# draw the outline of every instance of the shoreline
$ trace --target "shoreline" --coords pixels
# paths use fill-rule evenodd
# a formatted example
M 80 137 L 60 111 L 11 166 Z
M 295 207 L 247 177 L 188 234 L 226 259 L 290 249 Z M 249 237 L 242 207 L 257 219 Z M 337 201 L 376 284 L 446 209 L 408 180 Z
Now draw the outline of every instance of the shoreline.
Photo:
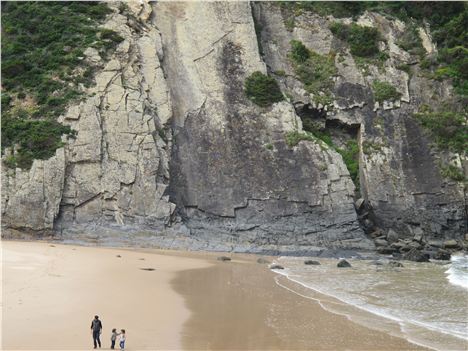
M 333 291 L 327 290 L 325 285 L 316 284 L 312 280 L 308 282 L 299 272 L 286 270 L 277 270 L 276 284 L 304 298 L 316 301 L 327 311 L 343 316 L 354 322 L 374 330 L 383 331 L 397 337 L 402 338 L 416 345 L 433 350 L 466 350 L 468 347 L 466 334 L 460 334 L 452 330 L 448 330 L 414 318 L 405 319 L 392 311 L 380 308 L 378 304 L 372 304 L 361 303 L 355 298 L 344 295 L 340 290 Z M 325 259 L 320 261 L 325 266 L 329 265 L 336 266 L 336 260 Z M 352 264 L 355 269 L 363 269 L 364 261 L 358 260 Z M 406 266 L 406 273 L 416 267 Z M 346 279 L 348 284 L 353 284 L 354 279 Z M 380 295 L 383 300 L 389 296 Z M 426 267 L 434 263 L 424 263 Z M 397 271 L 397 275 L 404 274 Z M 442 265 L 433 265 L 437 267 Z
M 88 349 L 92 341 L 87 333 L 87 321 L 96 313 L 83 302 L 83 295 L 101 293 L 96 291 L 86 292 L 86 288 L 96 283 L 94 279 L 98 277 L 105 288 L 109 281 L 103 274 L 117 274 L 116 284 L 107 300 L 100 300 L 109 305 L 103 316 L 105 329 L 111 328 L 110 319 L 122 321 L 117 327 L 130 328 L 128 350 L 147 349 L 323 349 L 335 350 L 344 349 L 421 350 L 425 348 L 384 332 L 375 331 L 325 309 L 317 302 L 307 300 L 277 285 L 276 274 L 265 265 L 256 263 L 257 254 L 231 254 L 232 262 L 216 261 L 218 254 L 214 252 L 162 250 L 143 248 L 118 248 L 63 245 L 55 242 L 3 241 L 2 245 L 2 250 L 7 246 L 25 254 L 23 268 L 19 268 L 22 263 L 16 261 L 17 269 L 11 270 L 11 264 L 3 251 L 3 268 L 4 289 L 3 318 L 11 325 L 19 322 L 18 318 L 25 312 L 33 318 L 25 318 L 21 325 L 27 330 L 37 328 L 47 335 L 55 330 L 38 322 L 45 311 L 29 303 L 28 288 L 20 285 L 31 281 L 23 279 L 32 271 L 26 265 L 37 265 L 36 270 L 46 269 L 46 276 L 40 280 L 38 288 L 43 295 L 35 291 L 37 300 L 43 305 L 50 303 L 57 309 L 69 308 L 65 318 L 74 333 L 61 333 L 59 340 L 68 342 L 67 349 Z M 92 273 L 81 258 L 103 260 L 105 269 L 90 280 L 85 275 Z M 10 349 L 26 349 L 14 345 L 15 336 L 10 329 L 4 327 L 2 345 Z M 63 345 L 50 345 L 51 340 L 34 335 L 32 342 L 47 345 L 44 349 L 63 349 Z M 12 284 L 21 289 L 25 295 L 21 304 L 11 298 Z M 81 323 L 67 319 L 70 314 L 75 316 L 85 306 L 90 312 L 78 317 Z M 75 271 L 74 282 L 66 279 L 71 265 Z M 155 266 L 156 271 L 142 271 L 142 257 L 146 266 Z M 114 294 L 124 296 L 124 306 L 117 304 Z M 78 254 L 82 255 L 79 262 L 74 262 L 72 258 Z M 50 296 L 50 292 L 54 287 L 61 293 Z M 38 250 L 45 256 L 45 263 L 37 255 Z M 81 301 L 82 307 L 71 304 L 70 301 Z M 125 279 L 120 285 L 118 277 L 123 275 Z M 21 276 L 12 280 L 12 272 Z M 121 308 L 126 312 L 116 318 Z M 143 330 L 140 324 L 152 326 Z M 148 290 L 143 296 L 139 289 Z M 150 346 L 153 339 L 157 340 L 157 344 Z M 46 259 L 49 254 L 52 258 L 53 263 Z M 147 281 L 148 277 L 156 278 L 151 282 Z M 10 318 L 12 309 L 16 318 Z M 75 330 L 83 329 L 83 335 Z M 104 347 L 107 340 L 104 332 Z M 130 317 L 130 310 L 135 316 Z
M 175 289 L 185 297 L 187 305 L 193 314 L 184 327 L 183 348 L 188 350 L 205 349 L 215 350 L 230 349 L 342 350 L 430 350 L 426 347 L 411 342 L 400 336 L 392 335 L 386 331 L 371 329 L 335 312 L 326 309 L 320 302 L 299 296 L 296 291 L 286 289 L 278 285 L 275 278 L 280 276 L 265 266 L 249 260 L 237 259 L 235 255 L 232 261 L 197 270 L 181 272 L 172 283 Z M 227 280 L 224 285 L 220 283 L 213 287 L 208 282 L 215 277 L 222 277 Z M 330 296 L 324 294 L 321 298 L 328 301 L 338 301 Z M 204 304 L 204 299 L 209 300 L 209 305 Z M 189 282 L 200 282 L 199 286 Z

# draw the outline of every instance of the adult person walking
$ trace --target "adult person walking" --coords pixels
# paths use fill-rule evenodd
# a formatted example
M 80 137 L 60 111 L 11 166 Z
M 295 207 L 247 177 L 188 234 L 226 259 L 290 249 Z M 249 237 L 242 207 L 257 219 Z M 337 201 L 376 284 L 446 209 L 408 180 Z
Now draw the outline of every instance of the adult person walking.
M 94 349 L 98 348 L 97 347 L 98 344 L 100 349 L 101 347 L 100 334 L 101 334 L 102 328 L 102 324 L 97 315 L 96 315 L 92 321 L 91 324 L 92 336 L 93 334 Z

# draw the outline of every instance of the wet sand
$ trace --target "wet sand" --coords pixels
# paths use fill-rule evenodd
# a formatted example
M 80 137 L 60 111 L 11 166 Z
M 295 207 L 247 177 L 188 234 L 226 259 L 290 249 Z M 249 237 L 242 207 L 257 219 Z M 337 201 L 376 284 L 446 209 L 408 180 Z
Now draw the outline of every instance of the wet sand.
M 278 276 L 264 265 L 257 264 L 253 259 L 242 259 L 221 263 L 205 269 L 180 272 L 173 282 L 174 289 L 185 297 L 188 308 L 193 312 L 183 329 L 182 341 L 184 349 L 197 350 L 260 350 L 427 350 L 401 338 L 392 336 L 387 333 L 370 329 L 353 322 L 345 317 L 324 310 L 318 302 L 297 295 L 275 283 L 275 278 L 280 280 L 286 287 L 293 284 L 283 277 Z M 323 295 L 322 300 L 335 300 Z M 300 291 L 300 287 L 295 286 L 294 291 Z
M 102 337 L 103 349 L 109 349 L 111 328 L 125 328 L 127 332 L 127 350 L 227 350 L 271 350 L 275 349 L 302 350 L 412 350 L 421 348 L 402 339 L 361 326 L 341 316 L 326 311 L 315 301 L 301 297 L 277 285 L 275 281 L 276 274 L 270 271 L 266 265 L 257 264 L 254 256 L 234 255 L 231 262 L 216 261 L 217 254 L 147 250 L 117 249 L 73 246 L 35 242 L 20 242 L 2 241 L 2 262 L 3 297 L 2 306 L 2 345 L 4 350 L 87 350 L 92 348 L 90 324 L 95 313 L 101 316 L 104 328 Z M 142 270 L 153 267 L 154 271 Z

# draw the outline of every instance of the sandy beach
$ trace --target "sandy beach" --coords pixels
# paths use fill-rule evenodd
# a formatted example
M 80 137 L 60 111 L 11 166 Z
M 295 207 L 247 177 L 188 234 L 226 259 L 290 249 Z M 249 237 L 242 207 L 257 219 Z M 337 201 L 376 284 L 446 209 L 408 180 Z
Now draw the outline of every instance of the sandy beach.
M 97 313 L 101 318 L 104 330 L 102 337 L 103 349 L 109 349 L 111 328 L 125 328 L 127 332 L 127 350 L 228 350 L 266 349 L 309 350 L 417 350 L 422 348 L 398 337 L 364 327 L 344 317 L 325 310 L 316 302 L 293 293 L 275 283 L 278 276 L 264 265 L 258 264 L 254 256 L 234 256 L 231 262 L 216 261 L 217 254 L 145 250 L 133 250 L 61 245 L 55 243 L 2 241 L 2 277 L 3 281 L 2 322 L 2 350 L 87 350 L 92 348 L 90 325 L 92 317 Z
M 114 249 L 72 246 L 33 242 L 14 242 L 2 241 L 3 257 L 2 263 L 3 279 L 2 347 L 7 350 L 87 350 L 92 348 L 91 321 L 95 313 L 101 317 L 104 331 L 101 337 L 104 349 L 109 349 L 111 328 L 124 328 L 127 332 L 128 350 L 181 349 L 180 334 L 183 323 L 189 318 L 190 312 L 185 306 L 183 297 L 173 291 L 170 282 L 179 271 L 206 267 L 210 265 L 206 260 Z M 141 268 L 155 268 L 153 272 Z

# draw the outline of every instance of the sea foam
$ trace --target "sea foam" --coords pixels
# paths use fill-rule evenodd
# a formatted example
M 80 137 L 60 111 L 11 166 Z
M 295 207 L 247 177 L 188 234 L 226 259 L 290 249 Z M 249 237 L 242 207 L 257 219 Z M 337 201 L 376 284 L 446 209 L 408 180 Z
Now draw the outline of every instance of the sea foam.
M 463 256 L 454 256 L 449 265 L 432 263 L 422 264 L 404 262 L 404 267 L 396 269 L 387 266 L 381 267 L 369 265 L 369 261 L 351 260 L 353 268 L 337 268 L 335 260 L 321 260 L 322 266 L 304 266 L 304 258 L 283 257 L 278 260 L 286 269 L 277 272 L 291 281 L 304 287 L 335 298 L 356 308 L 384 318 L 400 326 L 399 333 L 393 333 L 388 323 L 382 323 L 383 329 L 394 335 L 404 337 L 415 343 L 438 350 L 452 350 L 465 349 L 468 338 L 468 307 L 466 303 L 468 296 L 468 258 Z M 327 310 L 345 315 L 353 320 L 362 319 L 350 310 L 317 301 Z M 277 285 L 284 286 L 277 280 Z
M 458 286 L 462 287 L 468 290 L 468 257 L 464 255 L 454 255 L 451 259 L 451 264 L 450 268 L 446 271 L 448 281 L 452 284 Z

